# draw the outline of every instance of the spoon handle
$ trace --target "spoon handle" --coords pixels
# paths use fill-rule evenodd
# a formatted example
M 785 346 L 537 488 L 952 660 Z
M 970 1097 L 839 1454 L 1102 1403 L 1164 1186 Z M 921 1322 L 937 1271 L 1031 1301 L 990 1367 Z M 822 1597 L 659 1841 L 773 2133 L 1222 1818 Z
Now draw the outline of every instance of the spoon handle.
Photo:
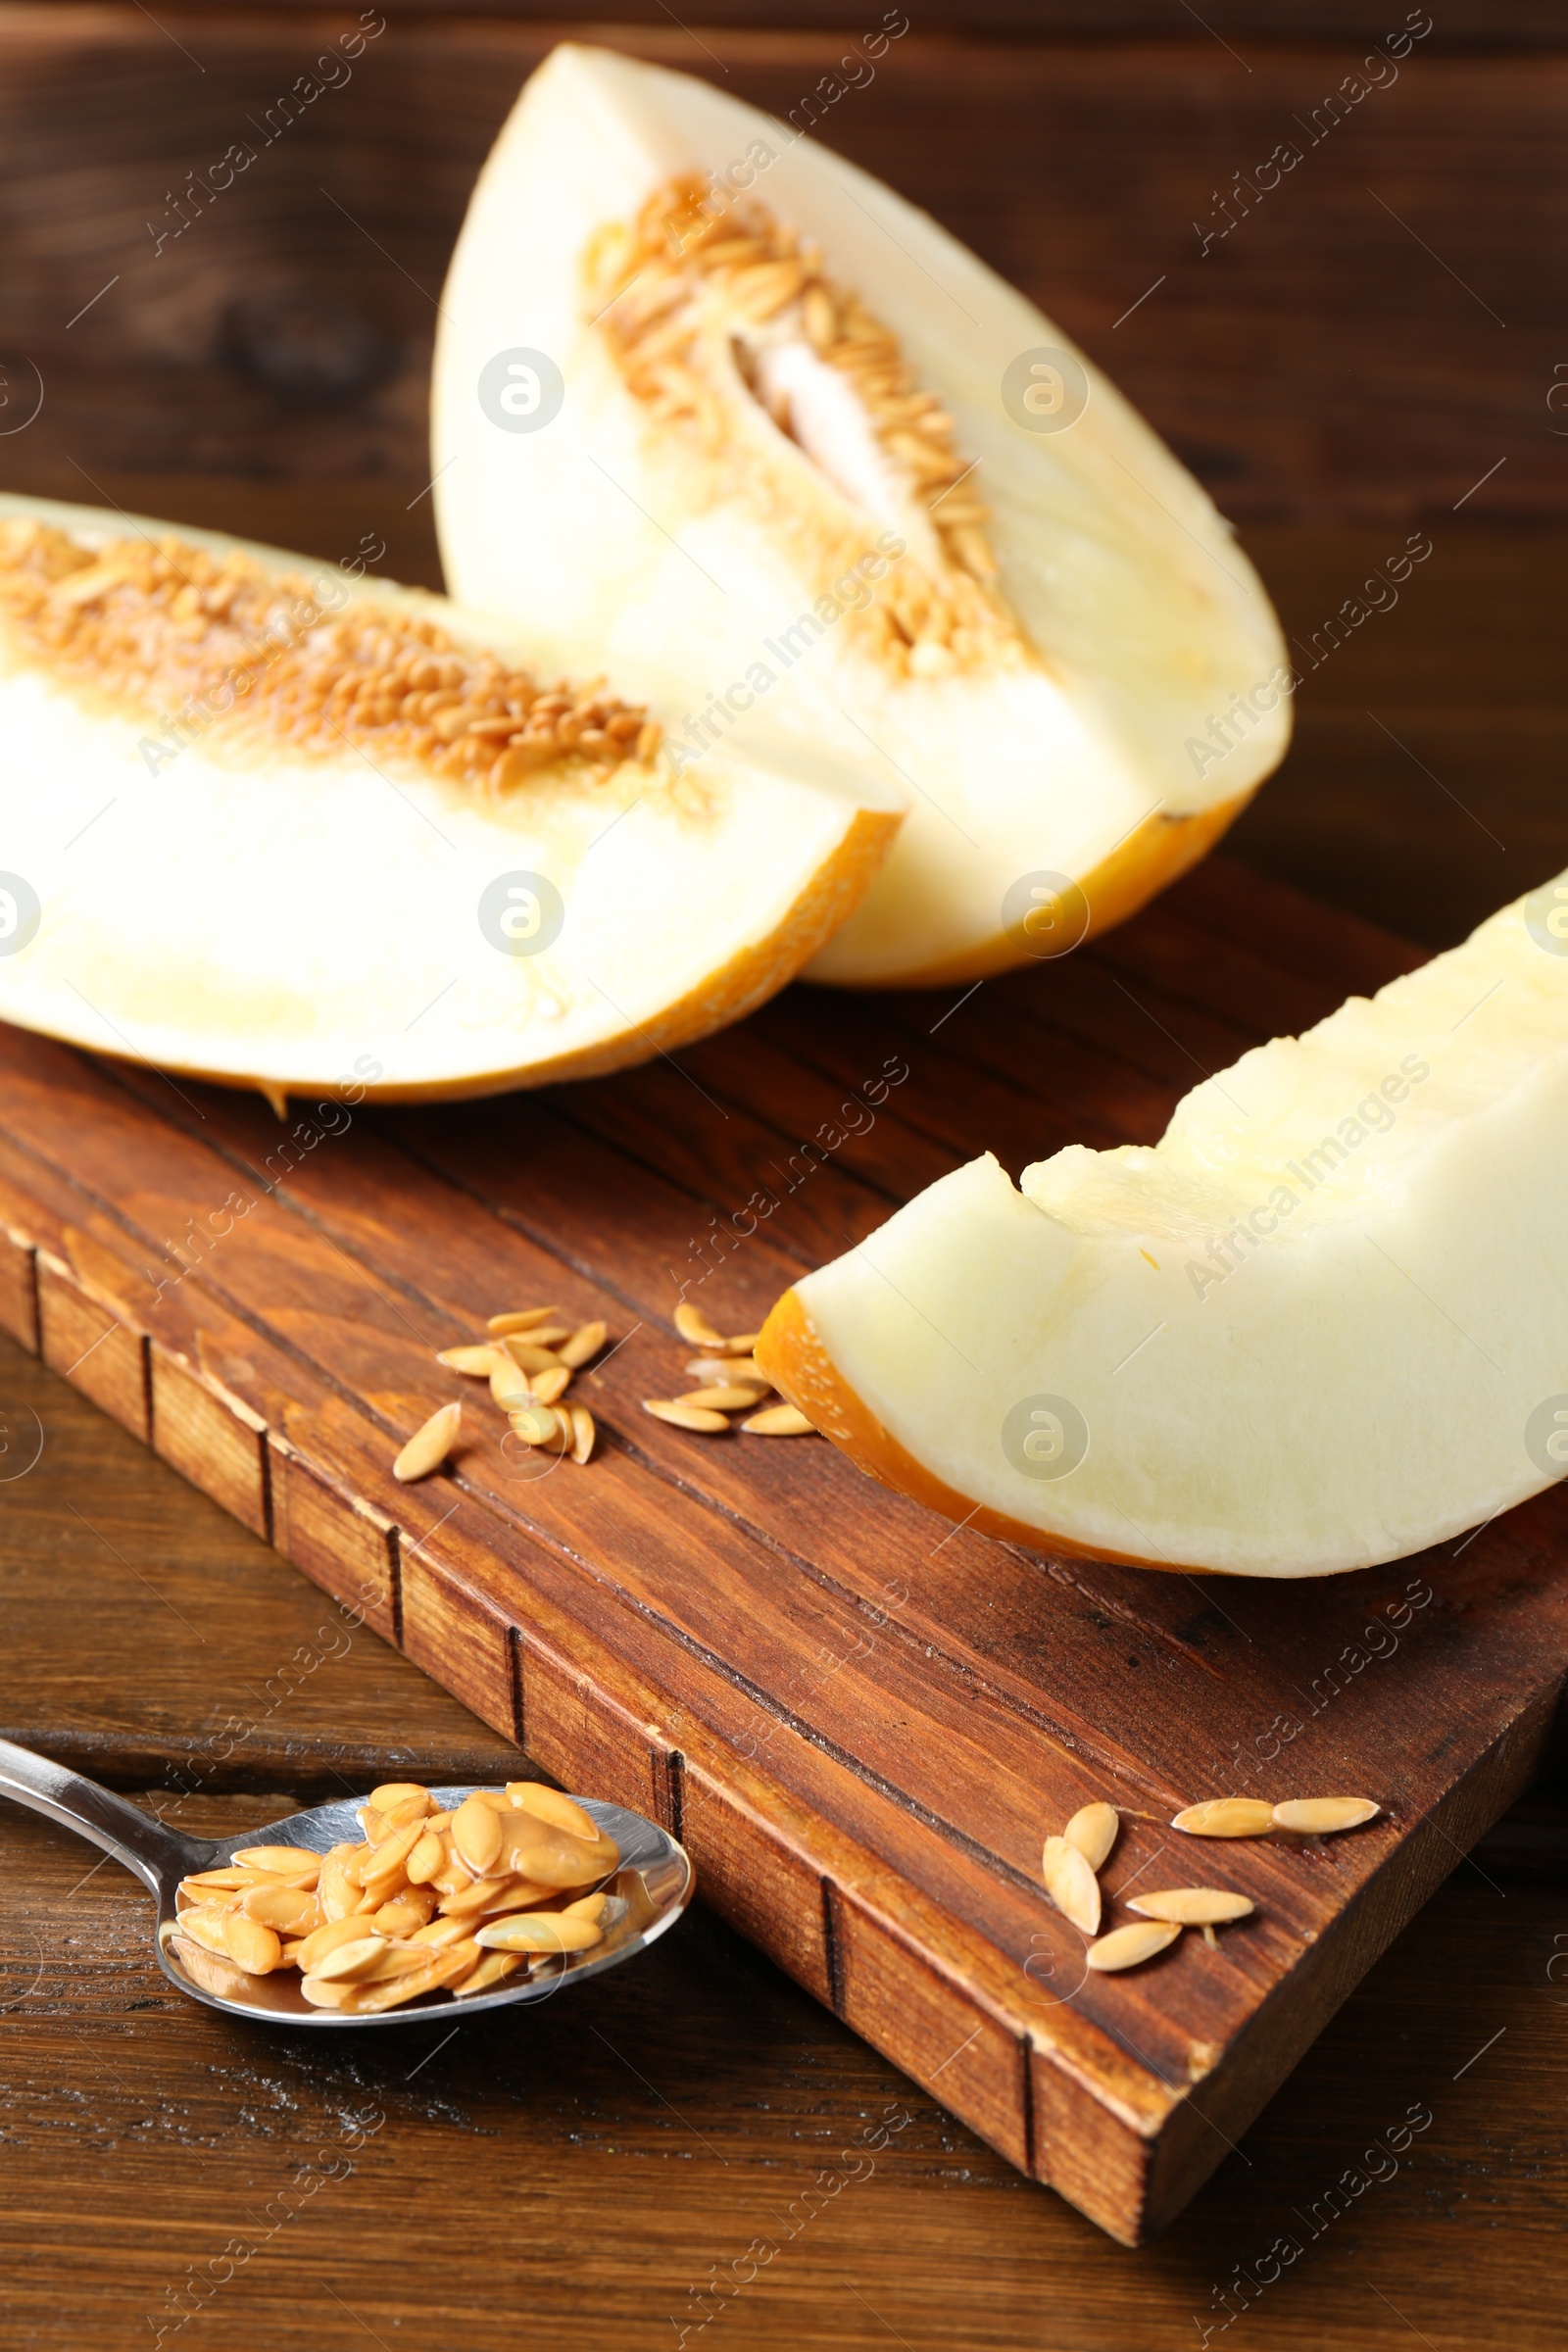
M 216 1850 L 211 1841 L 190 1838 L 162 1824 L 122 1797 L 70 1769 L 21 1745 L 0 1739 L 0 1794 L 41 1813 L 99 1845 L 141 1878 L 154 1894 L 162 1894 L 169 1884 L 185 1873 L 208 1866 Z

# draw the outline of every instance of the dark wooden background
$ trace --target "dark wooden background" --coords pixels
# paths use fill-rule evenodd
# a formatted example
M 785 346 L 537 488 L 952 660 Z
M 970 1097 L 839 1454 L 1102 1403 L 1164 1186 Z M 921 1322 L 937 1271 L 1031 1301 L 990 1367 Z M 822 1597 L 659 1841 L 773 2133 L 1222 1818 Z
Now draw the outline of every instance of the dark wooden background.
M 1552 700 L 1565 620 L 1558 534 L 1568 514 L 1568 330 L 1561 294 L 1568 158 L 1568 12 L 1544 5 L 1440 12 L 1430 33 L 1314 147 L 1303 127 L 1374 43 L 1423 12 L 1363 6 L 1187 10 L 1180 0 L 1106 8 L 943 1 L 824 115 L 816 135 L 898 183 L 1040 301 L 1114 373 L 1241 525 L 1301 648 L 1415 528 L 1435 549 L 1399 598 L 1306 677 L 1297 752 L 1237 839 L 1257 862 L 1437 946 L 1568 858 L 1561 714 Z M 341 85 L 265 146 L 266 112 L 356 19 L 288 8 L 0 7 L 0 477 L 13 486 L 223 523 L 337 557 L 375 530 L 402 575 L 433 581 L 424 388 L 443 270 L 475 170 L 521 80 L 575 13 L 550 24 L 394 6 Z M 725 4 L 675 12 L 648 0 L 613 40 L 787 115 L 884 15 L 831 0 L 839 30 Z M 1214 198 L 1293 137 L 1303 160 L 1206 255 L 1194 224 L 1223 221 Z M 227 193 L 173 204 L 238 139 L 258 152 Z
M 220 2292 L 199 2328 L 210 2344 L 323 2347 L 674 2342 L 710 2272 L 769 2235 L 782 2251 L 705 2336 L 761 2345 L 1152 2349 L 1211 2338 L 1235 2347 L 1556 2343 L 1566 2180 L 1560 2097 L 1568 1947 L 1563 1804 L 1547 1790 L 1498 1828 L 1372 1975 L 1167 2241 L 1130 2256 L 1022 2180 L 707 1916 L 548 2023 L 328 2062 L 178 2008 L 139 1946 L 146 1909 L 131 1881 L 43 1827 L 8 1818 L 0 1888 L 0 2309 L 6 2340 L 71 2351 L 149 2342 L 170 2287 L 250 2229 L 349 2113 L 379 2115 L 348 2180 L 326 2183 Z M 1400 598 L 1306 677 L 1290 760 L 1233 839 L 1252 861 L 1436 947 L 1568 859 L 1563 663 L 1568 334 L 1562 300 L 1568 15 L 1543 0 L 1456 6 L 1234 232 L 1202 257 L 1194 227 L 1407 11 L 1211 2 L 929 6 L 816 134 L 901 186 L 1042 302 L 1122 382 L 1233 515 L 1302 645 L 1412 529 L 1434 545 Z M 353 71 L 160 253 L 171 205 L 354 19 L 302 8 L 0 7 L 0 481 L 164 514 L 340 556 L 373 529 L 402 576 L 434 580 L 423 388 L 441 274 L 473 172 L 525 72 L 587 7 L 530 24 L 513 10 L 395 6 Z M 157 1786 L 166 1754 L 195 1746 L 214 1823 L 422 1763 L 456 1775 L 500 1743 L 368 1635 L 278 1696 L 280 1666 L 331 1620 L 319 1594 L 9 1347 L 0 1373 L 8 1444 L 44 1432 L 38 1468 L 0 1487 L 5 1731 L 80 1755 L 126 1788 Z M 787 114 L 884 11 L 823 0 L 793 8 L 650 0 L 607 37 Z M 1415 2102 L 1435 2118 L 1412 2151 L 1223 2332 L 1216 2295 Z M 888 2108 L 908 2119 L 847 2186 L 842 2152 Z M 823 2168 L 841 2184 L 808 2226 L 782 2219 Z

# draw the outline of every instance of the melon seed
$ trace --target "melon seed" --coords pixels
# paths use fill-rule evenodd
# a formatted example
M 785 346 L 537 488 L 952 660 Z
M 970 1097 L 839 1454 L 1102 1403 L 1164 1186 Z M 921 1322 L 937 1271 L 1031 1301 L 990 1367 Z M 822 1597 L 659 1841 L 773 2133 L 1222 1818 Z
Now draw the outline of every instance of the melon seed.
M 1119 1828 L 1119 1817 L 1115 1808 L 1103 1801 L 1095 1801 L 1081 1808 L 1066 1825 L 1063 1836 L 1083 1856 L 1092 1872 L 1099 1872 L 1113 1846 Z
M 459 1346 L 438 1353 L 436 1360 L 445 1367 L 470 1378 L 488 1377 L 502 1360 L 500 1349 L 491 1345 Z
M 642 1410 L 671 1425 L 706 1434 L 714 1434 L 727 1431 L 730 1425 L 722 1413 L 706 1408 L 682 1403 L 672 1399 L 643 1399 Z
M 1167 1948 L 1183 1932 L 1178 1924 L 1150 1921 L 1130 1925 L 1114 1930 L 1089 1946 L 1086 1956 L 1088 1967 L 1100 1973 L 1119 1972 L 1141 1964 Z
M 1042 1861 L 1042 1873 L 1046 1890 L 1056 1908 L 1087 1936 L 1095 1936 L 1100 1926 L 1102 1906 L 1101 1890 L 1095 1873 L 1079 1848 L 1064 1837 L 1055 1836 L 1046 1838 Z
M 727 1342 L 712 1323 L 691 1302 L 682 1299 L 675 1307 L 673 1320 L 678 1334 L 691 1344 L 722 1354 L 729 1352 Z
M 1231 1797 L 1202 1801 L 1174 1815 L 1170 1826 L 1189 1835 L 1221 1838 L 1246 1838 L 1265 1835 L 1275 1824 L 1275 1808 L 1260 1800 Z
M 451 1402 L 437 1409 L 416 1432 L 399 1452 L 393 1464 L 393 1476 L 401 1483 L 412 1483 L 429 1475 L 444 1463 L 459 1433 L 462 1411 L 461 1403 Z
M 476 1878 L 485 1877 L 500 1855 L 503 1841 L 502 1825 L 494 1809 L 475 1796 L 468 1796 L 455 1811 L 452 1824 L 452 1838 L 459 1854 Z
M 599 1351 L 608 1336 L 608 1324 L 600 1319 L 579 1325 L 556 1349 L 561 1362 L 572 1370 L 580 1369 Z
M 814 1424 L 793 1404 L 784 1403 L 762 1409 L 753 1414 L 740 1425 L 745 1433 L 763 1437 L 782 1438 L 816 1434 Z
M 1328 1835 L 1361 1826 L 1379 1814 L 1383 1808 L 1372 1800 L 1360 1798 L 1322 1798 L 1309 1800 L 1292 1800 L 1276 1805 L 1272 1811 L 1273 1826 L 1301 1834 Z
M 1170 1923 L 1201 1926 L 1227 1923 L 1252 1915 L 1255 1906 L 1248 1897 L 1219 1888 L 1186 1887 L 1152 1892 L 1128 1898 L 1127 1907 L 1150 1919 Z

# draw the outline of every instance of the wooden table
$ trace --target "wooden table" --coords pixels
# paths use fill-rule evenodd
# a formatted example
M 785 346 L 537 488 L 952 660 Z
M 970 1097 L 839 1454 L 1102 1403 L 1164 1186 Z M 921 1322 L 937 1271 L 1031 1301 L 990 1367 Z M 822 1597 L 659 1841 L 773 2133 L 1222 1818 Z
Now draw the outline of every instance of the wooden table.
M 796 2347 L 1228 2347 L 1556 2344 L 1567 2183 L 1559 2095 L 1568 1985 L 1568 1804 L 1559 1786 L 1514 1809 L 1384 1957 L 1170 2234 L 1134 2255 L 1013 2171 L 700 1907 L 648 1960 L 537 2016 L 431 2027 L 338 2059 L 181 2004 L 152 1964 L 135 1882 L 30 1816 L 0 1823 L 0 2336 L 59 2352 L 197 2340 L 220 2347 L 646 2346 L 712 2341 Z M 1411 527 L 1434 528 L 1418 595 L 1359 630 L 1303 687 L 1292 759 L 1235 838 L 1255 863 L 1436 947 L 1567 858 L 1559 537 L 1497 527 L 1563 504 L 1537 212 L 1520 195 L 1551 170 L 1552 32 L 1526 8 L 1453 18 L 1292 194 L 1212 266 L 1176 249 L 1192 191 L 1250 160 L 1268 122 L 1334 85 L 1373 21 L 1218 6 L 1185 44 L 1151 8 L 1118 10 L 1119 52 L 1071 5 L 1028 13 L 997 2 L 967 49 L 940 8 L 828 136 L 937 208 L 1099 349 L 1239 515 L 1293 636 L 1310 635 Z M 210 16 L 97 9 L 0 11 L 18 155 L 40 194 L 6 246 L 8 362 L 34 353 L 53 390 L 39 431 L 0 443 L 14 486 L 113 501 L 336 555 L 375 527 L 403 577 L 434 577 L 416 399 L 428 309 L 404 265 L 435 283 L 471 168 L 512 84 L 547 42 L 539 27 L 398 18 L 376 64 L 279 153 L 259 204 L 153 262 L 128 260 L 135 212 L 315 38 L 307 16 Z M 394 1773 L 488 1774 L 516 1753 L 33 1361 L 0 1341 L 0 1590 L 7 1665 L 0 1727 L 202 1827 L 238 1827 Z M 843 45 L 831 33 L 713 30 L 749 10 L 682 10 L 761 102 L 784 106 Z M 294 327 L 264 297 L 302 270 L 319 284 L 304 342 L 368 359 L 365 384 L 296 412 L 270 372 Z M 348 173 L 357 220 L 402 259 L 384 270 L 321 212 L 318 186 Z M 1372 249 L 1362 178 L 1447 258 L 1428 270 L 1396 226 Z M 130 297 L 65 327 L 64 275 L 84 302 L 122 259 Z M 663 18 L 635 46 L 716 74 Z M 122 240 L 77 176 L 86 151 L 131 223 Z M 1115 314 L 1168 265 L 1173 313 Z M 994 146 L 1016 178 L 1000 212 L 979 174 Z M 1051 168 L 1039 188 L 1015 176 L 1034 141 Z M 1457 511 L 1499 453 L 1507 467 Z
M 370 2341 L 419 2352 L 601 2343 L 639 2352 L 717 2330 L 741 2344 L 955 2352 L 1026 2345 L 1148 2352 L 1190 2344 L 1250 2299 L 1222 2339 L 1244 2351 L 1400 2342 L 1410 2328 L 1445 2352 L 1504 2342 L 1522 2352 L 1560 2341 L 1560 2242 L 1568 2202 L 1560 2073 L 1568 2013 L 1568 1806 L 1543 1793 L 1505 1819 L 1382 1960 L 1170 2234 L 1133 2255 L 1018 2175 L 701 1907 L 644 1962 L 544 2010 L 430 2027 L 339 2053 L 200 2011 L 172 1992 L 150 1957 L 148 1902 L 131 1877 L 31 1815 L 5 1813 L 0 1880 L 0 2329 L 8 2346 L 127 2352 L 152 2340 L 324 2352 Z M 516 1752 L 11 1343 L 0 1342 L 6 1463 L 38 1462 L 0 1490 L 7 1672 L 0 1732 L 60 1754 L 197 1829 L 232 1829 L 414 1769 L 441 1779 L 502 1773 Z M 172 2323 L 205 2301 L 199 2335 Z M 1280 2237 L 1302 2249 L 1276 2272 Z
M 115 1866 L 28 1816 L 6 1814 L 0 1878 L 0 2179 L 8 2221 L 0 2291 L 6 2341 L 74 2351 L 142 2343 L 212 2289 L 203 2341 L 632 2347 L 727 2332 L 741 2343 L 917 2347 L 1385 2344 L 1412 2329 L 1446 2348 L 1558 2341 L 1551 2235 L 1568 2207 L 1559 2097 L 1568 1976 L 1568 1802 L 1543 1789 L 1494 1831 L 1370 1976 L 1167 2237 L 1130 2255 L 1034 2187 L 702 1909 L 638 1968 L 594 1985 L 568 2011 L 445 2024 L 339 2060 L 179 2003 L 151 1962 L 144 1896 Z M 433 1779 L 496 1773 L 514 1751 L 34 1361 L 1 1341 L 0 1593 L 7 1631 L 2 1731 L 149 1798 L 194 1828 L 223 1829 L 417 1769 Z M 1388 710 L 1413 702 L 1430 637 L 1389 633 L 1348 654 L 1340 711 L 1308 706 L 1292 764 L 1256 819 L 1275 862 L 1305 865 L 1322 797 L 1341 791 L 1351 659 L 1385 663 L 1369 688 Z M 1540 681 L 1539 699 L 1506 723 L 1542 731 L 1559 721 L 1544 645 L 1530 671 L 1533 580 L 1544 579 L 1554 544 L 1487 542 L 1449 592 L 1453 659 L 1482 584 L 1504 581 L 1513 599 L 1507 662 Z M 1463 902 L 1431 832 L 1415 859 L 1380 867 L 1377 827 L 1351 824 L 1364 895 L 1440 901 L 1432 925 L 1455 929 Z M 1322 546 L 1279 534 L 1268 552 L 1286 609 L 1311 595 Z M 480 2260 L 453 2253 L 452 2218 L 472 2198 L 518 2226 L 488 2231 Z M 1477 804 L 1515 846 L 1521 802 L 1502 788 Z

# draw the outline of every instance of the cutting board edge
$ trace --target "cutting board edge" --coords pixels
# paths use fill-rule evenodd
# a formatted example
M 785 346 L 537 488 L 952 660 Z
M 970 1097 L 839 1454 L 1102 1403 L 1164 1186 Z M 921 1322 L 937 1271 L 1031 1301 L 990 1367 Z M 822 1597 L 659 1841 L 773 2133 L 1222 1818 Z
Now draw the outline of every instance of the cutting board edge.
M 698 1789 L 709 1812 L 698 1860 L 713 1906 L 893 2062 L 1027 2175 L 1052 2186 L 1120 2242 L 1137 2245 L 1167 2225 L 1230 2147 L 1229 2130 L 1243 2131 L 1374 1959 L 1461 1857 L 1458 1847 L 1429 1835 L 1427 1846 L 1443 1867 L 1411 1877 L 1398 1848 L 1326 1938 L 1303 2005 L 1298 1970 L 1232 2037 L 1200 2105 L 1189 2089 L 1138 2072 L 1101 2030 L 1080 2019 L 1064 2041 L 1004 1997 L 947 1966 L 928 1934 L 940 1906 L 924 1894 L 904 1907 L 925 1915 L 926 1937 L 847 1871 L 837 1878 L 775 1818 L 681 1750 L 661 1727 L 659 1707 L 613 1703 L 587 1667 L 534 1647 L 527 1675 L 529 1629 L 457 1572 L 435 1568 L 426 1542 L 364 1498 L 185 1351 L 141 1326 L 124 1302 L 139 1280 L 128 1234 L 112 1250 L 40 1206 L 36 1237 L 15 1213 L 29 1204 L 9 1186 L 0 1266 L 0 1326 L 321 1587 L 360 1608 L 372 1629 L 450 1689 L 487 1725 L 522 1744 L 560 1778 L 620 1795 L 681 1834 Z M 1487 1799 L 1466 1833 L 1478 1838 L 1527 1783 L 1546 1742 L 1560 1691 L 1531 1699 L 1534 1729 L 1505 1775 L 1486 1778 L 1507 1751 L 1512 1724 L 1473 1759 L 1455 1788 L 1487 1787 Z M 768 1910 L 749 1897 L 767 1871 L 793 1883 L 794 1901 Z M 1267 2048 L 1285 1998 L 1296 1999 L 1304 2023 Z M 1010 1971 L 998 1948 L 945 1913 L 956 1936 Z M 850 1834 L 816 1814 L 819 1846 L 851 1848 Z M 554 1676 L 554 1709 L 524 1704 L 525 1678 L 540 1691 Z M 869 1848 L 861 1847 L 871 1881 L 895 1874 Z M 489 1632 L 489 1663 L 475 1662 L 474 1625 Z M 442 1639 L 442 1613 L 467 1625 L 456 1640 Z M 1348 1922 L 1361 1910 L 1378 1931 L 1356 1937 Z M 933 2069 L 921 2064 L 941 2045 L 950 2051 Z

